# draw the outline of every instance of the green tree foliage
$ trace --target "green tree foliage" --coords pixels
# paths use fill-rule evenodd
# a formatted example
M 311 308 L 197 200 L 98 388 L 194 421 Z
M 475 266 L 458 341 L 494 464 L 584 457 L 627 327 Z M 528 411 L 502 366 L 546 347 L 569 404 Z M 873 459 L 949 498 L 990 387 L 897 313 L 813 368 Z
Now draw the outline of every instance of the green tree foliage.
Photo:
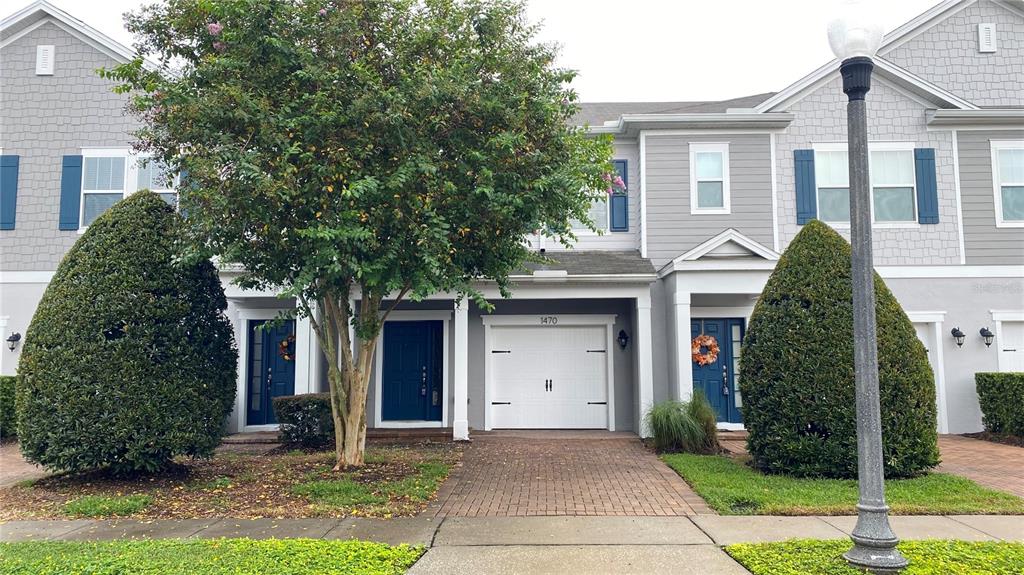
M 802 476 L 857 477 L 857 459 L 854 382 L 851 247 L 837 232 L 816 219 L 804 226 L 780 259 L 756 305 L 744 340 L 741 362 L 744 423 L 749 431 L 748 447 L 756 465 L 764 471 Z M 922 473 L 938 463 L 934 377 L 925 350 L 899 303 L 876 273 L 875 286 L 884 463 L 886 477 L 906 477 Z
M 235 396 L 237 355 L 231 325 L 224 315 L 226 300 L 215 268 L 208 262 L 185 264 L 176 259 L 178 217 L 159 196 L 144 190 L 122 201 L 95 220 L 61 262 L 38 307 L 27 332 L 19 366 L 17 392 L 19 441 L 25 458 L 55 471 L 82 471 L 105 468 L 117 473 L 157 470 L 166 466 L 175 455 L 210 456 L 219 442 Z
M 1024 378 L 1024 373 L 1018 372 L 980 372 L 975 374 L 976 387 L 985 427 L 989 432 L 1010 434 L 1024 438 Z
M 198 253 L 241 265 L 240 286 L 275 290 L 298 299 L 298 313 L 310 317 L 327 361 L 339 467 L 363 464 L 368 379 L 383 319 L 398 301 L 446 291 L 488 305 L 473 287 L 474 280 L 493 280 L 507 294 L 507 277 L 530 255 L 522 237 L 538 229 L 567 242 L 572 240 L 570 219 L 586 220 L 590 202 L 611 190 L 610 139 L 587 137 L 583 129 L 570 126 L 577 96 L 567 87 L 575 73 L 554 67 L 555 49 L 535 42 L 537 28 L 526 21 L 522 4 L 513 0 L 252 0 L 230 1 L 168 0 L 127 17 L 128 28 L 138 35 L 140 53 L 157 61 L 155 69 L 137 61 L 105 73 L 120 82 L 120 90 L 134 94 L 133 105 L 147 126 L 138 134 L 143 145 L 168 165 L 189 175 L 181 200 Z M 348 330 L 351 324 L 358 337 L 354 354 Z

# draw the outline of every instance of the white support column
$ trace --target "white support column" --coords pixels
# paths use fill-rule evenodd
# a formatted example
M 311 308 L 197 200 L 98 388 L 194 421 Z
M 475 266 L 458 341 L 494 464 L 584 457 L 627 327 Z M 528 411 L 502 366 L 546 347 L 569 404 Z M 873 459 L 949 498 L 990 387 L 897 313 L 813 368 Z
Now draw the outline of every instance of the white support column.
M 644 424 L 644 416 L 653 404 L 654 395 L 653 390 L 653 339 L 651 315 L 651 300 L 649 291 L 636 298 L 636 332 L 635 336 L 637 361 L 637 395 L 639 412 L 638 416 L 639 432 L 640 437 L 650 437 L 650 431 Z
M 312 353 L 317 347 L 310 317 L 299 317 L 296 319 L 295 332 L 295 372 L 294 391 L 296 395 L 317 392 L 316 385 L 311 376 Z
M 466 301 L 456 302 L 454 317 L 454 335 L 453 339 L 454 353 L 453 378 L 453 440 L 469 440 L 468 413 L 468 373 L 469 361 L 468 338 L 468 305 Z
M 681 291 L 677 290 L 673 295 L 675 325 L 676 361 L 676 382 L 675 397 L 681 401 L 687 401 L 691 398 L 693 389 L 690 336 L 691 310 L 691 294 L 687 291 Z

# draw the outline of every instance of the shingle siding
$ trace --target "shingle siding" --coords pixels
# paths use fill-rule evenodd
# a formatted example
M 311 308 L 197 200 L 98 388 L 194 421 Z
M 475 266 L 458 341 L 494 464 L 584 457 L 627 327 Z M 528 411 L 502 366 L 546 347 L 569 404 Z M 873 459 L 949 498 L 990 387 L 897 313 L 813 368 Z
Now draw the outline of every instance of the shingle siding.
M 770 140 L 767 134 L 677 135 L 661 135 L 654 131 L 647 133 L 645 144 L 648 256 L 657 268 L 728 228 L 733 228 L 770 248 L 773 242 L 771 184 Z M 691 214 L 689 144 L 699 142 L 728 142 L 731 208 L 730 214 Z
M 137 126 L 135 119 L 125 114 L 126 96 L 111 93 L 112 83 L 99 77 L 95 70 L 117 64 L 113 59 L 49 21 L 0 50 L 0 145 L 6 154 L 20 155 L 20 164 L 16 229 L 0 232 L 0 267 L 3 271 L 52 271 L 80 235 L 75 231 L 58 231 L 61 161 L 63 154 L 79 154 L 82 147 L 129 147 L 134 139 L 130 134 Z M 35 76 L 36 45 L 55 45 L 55 67 L 53 76 Z
M 869 141 L 912 142 L 915 147 L 935 148 L 939 214 L 939 223 L 905 228 L 873 228 L 875 265 L 954 265 L 960 263 L 959 244 L 951 133 L 947 131 L 928 131 L 925 122 L 925 105 L 907 96 L 876 77 L 868 95 Z M 838 76 L 790 106 L 788 110 L 797 116 L 785 132 L 777 135 L 777 153 L 780 241 L 783 250 L 802 227 L 797 224 L 794 172 L 794 149 L 810 149 L 814 143 L 846 141 L 846 98 L 841 89 L 842 80 Z M 849 238 L 849 230 L 841 228 L 840 233 Z
M 881 54 L 887 60 L 979 106 L 988 107 L 1024 106 L 1024 16 L 988 0 L 982 0 L 966 7 L 901 45 Z M 978 23 L 996 23 L 997 51 L 993 53 L 978 52 L 977 27 Z
M 995 200 L 990 140 L 1024 140 L 1024 131 L 958 131 L 958 146 L 966 260 L 966 264 L 979 265 L 1024 264 L 1024 228 L 997 228 L 995 221 Z

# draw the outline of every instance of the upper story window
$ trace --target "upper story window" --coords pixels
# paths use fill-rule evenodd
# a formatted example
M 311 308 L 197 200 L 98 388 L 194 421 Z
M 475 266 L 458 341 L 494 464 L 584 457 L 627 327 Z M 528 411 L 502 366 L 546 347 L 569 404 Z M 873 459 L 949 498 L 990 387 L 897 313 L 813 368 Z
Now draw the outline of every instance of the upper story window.
M 916 201 L 916 180 L 913 144 L 872 144 L 870 148 L 871 205 L 873 222 L 884 224 L 917 224 Z M 815 147 L 815 180 L 817 187 L 817 206 L 819 219 L 829 223 L 845 224 L 850 222 L 849 170 L 846 143 Z
M 609 202 L 607 198 L 600 198 L 592 201 L 588 214 L 589 219 L 593 222 L 595 228 L 600 231 L 605 232 L 609 231 Z M 585 224 L 581 220 L 571 219 L 570 223 L 573 233 L 577 235 L 585 235 L 595 233 Z
M 170 178 L 162 164 L 152 161 L 145 157 L 132 155 L 128 149 L 92 149 L 83 151 L 82 192 L 80 228 L 86 228 L 100 215 L 127 195 L 142 189 L 150 189 L 174 207 L 177 202 L 177 194 L 174 188 L 177 178 Z
M 1024 227 L 1024 141 L 992 141 L 993 182 L 996 219 L 996 227 Z
M 689 150 L 691 214 L 730 214 L 729 160 L 727 143 L 690 143 Z

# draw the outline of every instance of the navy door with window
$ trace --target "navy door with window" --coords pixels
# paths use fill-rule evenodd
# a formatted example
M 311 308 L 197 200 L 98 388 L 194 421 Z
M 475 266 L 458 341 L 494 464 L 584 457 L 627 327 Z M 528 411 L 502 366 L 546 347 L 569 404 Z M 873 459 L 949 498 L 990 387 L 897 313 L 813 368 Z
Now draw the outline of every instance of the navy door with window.
M 717 319 L 695 319 L 691 321 L 691 339 L 703 334 L 714 337 L 719 347 L 719 354 L 715 362 L 702 366 L 692 360 L 693 386 L 694 390 L 702 390 L 715 411 L 719 422 L 742 423 L 740 408 L 742 403 L 738 389 L 739 365 L 739 357 L 744 328 L 744 320 L 740 318 Z
M 383 334 L 382 407 L 382 420 L 387 421 L 441 421 L 443 394 L 442 383 L 443 321 L 390 321 L 385 323 Z
M 264 320 L 249 320 L 247 417 L 246 425 L 275 424 L 276 420 L 271 400 L 275 397 L 294 394 L 295 380 L 295 320 L 287 320 L 277 325 L 264 327 L 268 322 Z

